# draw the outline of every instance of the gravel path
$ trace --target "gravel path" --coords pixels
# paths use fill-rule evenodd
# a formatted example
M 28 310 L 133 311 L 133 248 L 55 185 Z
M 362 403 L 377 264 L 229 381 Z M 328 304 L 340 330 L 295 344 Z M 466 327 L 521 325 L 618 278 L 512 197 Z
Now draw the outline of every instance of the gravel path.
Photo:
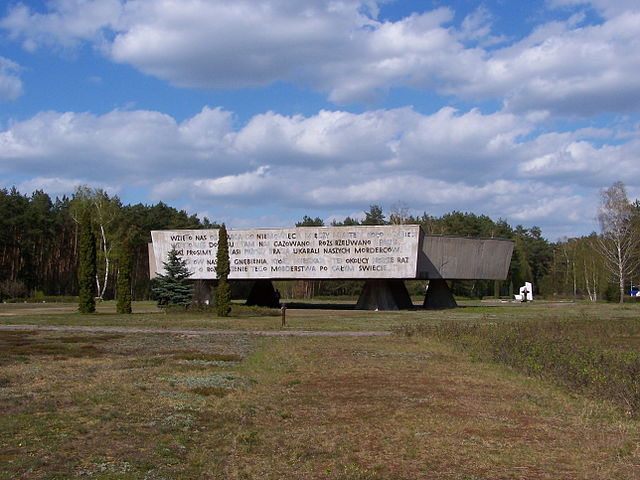
M 161 329 L 126 327 L 94 326 L 55 326 L 33 325 L 0 325 L 0 330 L 25 331 L 39 330 L 44 331 L 94 332 L 109 333 L 141 333 L 154 334 L 161 333 L 191 335 L 243 335 L 266 336 L 318 336 L 341 337 L 385 336 L 390 335 L 390 331 L 314 331 L 292 330 L 205 330 Z

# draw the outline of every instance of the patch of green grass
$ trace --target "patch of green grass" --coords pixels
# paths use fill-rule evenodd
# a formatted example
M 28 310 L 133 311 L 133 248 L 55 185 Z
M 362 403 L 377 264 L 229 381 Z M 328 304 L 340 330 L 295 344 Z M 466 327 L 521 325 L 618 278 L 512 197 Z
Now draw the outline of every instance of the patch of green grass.
M 529 304 L 515 303 L 485 303 L 477 301 L 460 302 L 461 308 L 443 311 L 431 311 L 421 310 L 393 312 L 387 311 L 362 311 L 335 309 L 288 308 L 286 314 L 287 330 L 336 331 L 377 330 L 387 331 L 406 323 L 436 323 L 443 320 L 484 322 L 513 320 L 518 321 L 534 320 L 541 317 L 561 319 L 579 319 L 591 315 L 596 317 L 637 318 L 640 314 L 640 304 L 631 305 L 545 302 L 537 302 Z M 145 328 L 249 330 L 281 330 L 280 311 L 276 316 L 251 316 L 239 315 L 221 318 L 207 312 L 164 313 L 149 302 L 134 302 L 134 315 L 116 315 L 114 302 L 104 302 L 99 305 L 99 314 L 83 315 L 76 312 L 77 304 L 57 304 L 53 306 L 31 306 L 15 310 L 13 305 L 0 304 L 0 324 L 119 326 Z
M 203 472 L 189 458 L 205 436 L 217 435 L 229 427 L 226 421 L 220 424 L 216 401 L 248 383 L 242 376 L 230 373 L 218 378 L 212 373 L 201 374 L 199 367 L 190 374 L 185 365 L 177 365 L 172 352 L 182 351 L 199 358 L 234 359 L 227 366 L 238 365 L 251 347 L 250 339 L 231 336 L 212 338 L 181 335 L 119 335 L 109 338 L 101 334 L 63 334 L 59 332 L 11 332 L 11 342 L 31 348 L 27 354 L 10 347 L 6 353 L 0 390 L 0 407 L 4 413 L 0 417 L 0 478 L 72 478 L 86 476 L 97 478 L 202 478 Z M 52 363 L 42 351 L 66 351 L 70 348 L 82 349 L 95 344 L 104 350 L 103 354 L 61 358 Z M 225 450 L 216 439 L 207 441 L 207 445 L 221 455 Z M 168 388 L 167 379 L 174 379 L 174 386 Z M 216 379 L 222 386 L 212 387 Z M 28 358 L 28 365 L 18 360 Z
M 28 361 L 33 356 L 47 356 L 57 360 L 69 358 L 94 357 L 99 355 L 103 352 L 96 345 L 87 343 L 89 340 L 83 344 L 76 342 L 67 342 L 61 343 L 57 339 L 46 336 L 40 335 L 36 332 L 22 331 L 18 332 L 4 331 L 0 331 L 0 364 L 7 363 L 13 361 Z M 100 343 L 99 338 L 95 342 Z
M 238 362 L 242 360 L 242 356 L 234 354 L 212 353 L 184 352 L 186 353 L 177 354 L 173 355 L 173 358 L 183 360 L 197 361 L 214 362 Z

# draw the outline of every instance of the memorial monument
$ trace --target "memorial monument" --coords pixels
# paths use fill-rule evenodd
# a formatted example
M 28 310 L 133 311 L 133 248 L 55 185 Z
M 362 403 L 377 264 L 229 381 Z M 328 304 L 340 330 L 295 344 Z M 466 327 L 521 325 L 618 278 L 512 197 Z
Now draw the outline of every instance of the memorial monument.
M 392 310 L 414 308 L 404 283 L 407 279 L 421 279 L 430 281 L 423 305 L 427 308 L 452 308 L 457 305 L 445 280 L 467 279 L 504 280 L 507 275 L 514 244 L 512 240 L 425 235 L 419 225 L 391 225 L 385 226 L 310 227 L 273 229 L 229 230 L 230 280 L 254 280 L 254 288 L 249 296 L 255 303 L 273 305 L 277 300 L 270 280 L 315 279 L 365 279 L 365 285 L 356 306 L 357 309 Z M 149 257 L 151 277 L 158 273 L 170 250 L 176 249 L 180 257 L 185 260 L 194 280 L 215 280 L 218 229 L 194 230 L 152 231 Z

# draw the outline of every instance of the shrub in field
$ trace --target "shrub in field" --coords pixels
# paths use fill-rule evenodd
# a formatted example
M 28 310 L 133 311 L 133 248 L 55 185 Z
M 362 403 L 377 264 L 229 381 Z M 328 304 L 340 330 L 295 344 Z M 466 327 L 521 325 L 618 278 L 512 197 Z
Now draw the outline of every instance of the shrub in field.
M 81 218 L 80 225 L 79 260 L 78 278 L 79 288 L 79 305 L 78 309 L 80 313 L 95 313 L 96 277 L 97 269 L 96 264 L 97 260 L 96 245 L 96 240 L 93 232 L 91 216 L 89 210 L 85 210 Z
M 609 283 L 603 293 L 604 299 L 609 302 L 619 302 L 621 297 L 620 298 L 620 293 L 617 285 L 613 284 L 614 283 Z
M 242 304 L 232 303 L 230 307 L 229 316 L 234 317 L 266 317 L 281 316 L 281 310 L 269 307 L 255 306 L 250 306 Z M 178 314 L 183 313 L 201 313 L 206 314 L 217 313 L 217 307 L 214 305 L 196 305 L 192 303 L 185 308 L 184 306 L 169 306 L 165 307 L 165 312 Z
M 119 269 L 117 283 L 117 313 L 128 314 L 132 313 L 131 276 L 131 250 L 129 241 L 126 238 L 120 249 L 119 264 Z
M 628 414 L 640 415 L 640 354 L 634 350 L 621 350 L 619 345 L 620 338 L 639 335 L 640 323 L 633 320 L 596 320 L 582 319 L 574 321 L 550 321 L 546 320 L 525 322 L 489 323 L 485 324 L 448 321 L 431 326 L 403 327 L 405 334 L 434 336 L 472 354 L 478 358 L 508 365 L 530 375 L 550 379 L 574 391 L 585 393 L 612 401 L 623 408 Z
M 169 253 L 167 262 L 163 262 L 165 269 L 165 274 L 158 274 L 158 276 L 154 281 L 154 286 L 152 289 L 153 296 L 159 307 L 163 308 L 175 306 L 180 306 L 185 308 L 190 304 L 192 296 L 192 287 L 187 279 L 192 275 L 186 266 L 186 261 L 180 259 L 176 250 L 172 249 Z
M 27 295 L 27 289 L 24 282 L 20 281 L 8 279 L 0 282 L 0 300 L 23 297 Z
M 76 303 L 79 301 L 79 297 L 75 296 L 45 296 L 36 298 L 34 297 L 23 297 L 11 298 L 3 300 L 4 302 L 9 303 Z
M 231 292 L 228 280 L 228 276 L 230 272 L 230 267 L 228 241 L 227 230 L 223 223 L 219 231 L 219 236 L 216 261 L 216 272 L 218 281 L 216 289 L 216 307 L 217 315 L 224 317 L 228 316 L 231 310 Z

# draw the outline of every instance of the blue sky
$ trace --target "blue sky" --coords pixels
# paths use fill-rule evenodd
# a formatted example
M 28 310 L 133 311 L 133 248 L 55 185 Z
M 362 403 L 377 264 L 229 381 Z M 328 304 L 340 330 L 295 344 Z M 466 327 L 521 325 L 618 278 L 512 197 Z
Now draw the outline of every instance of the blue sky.
M 593 232 L 599 191 L 622 179 L 632 200 L 640 195 L 640 131 L 640 7 L 635 0 L 458 1 L 292 0 L 53 0 L 49 1 L 8 1 L 0 11 L 0 189 L 15 186 L 24 194 L 40 188 L 53 195 L 71 194 L 78 184 L 105 189 L 128 203 L 162 201 L 237 228 L 289 226 L 306 214 L 329 221 L 357 215 L 374 203 L 388 212 L 400 208 L 437 215 L 457 210 L 504 218 L 511 224 L 538 225 L 549 240 Z

